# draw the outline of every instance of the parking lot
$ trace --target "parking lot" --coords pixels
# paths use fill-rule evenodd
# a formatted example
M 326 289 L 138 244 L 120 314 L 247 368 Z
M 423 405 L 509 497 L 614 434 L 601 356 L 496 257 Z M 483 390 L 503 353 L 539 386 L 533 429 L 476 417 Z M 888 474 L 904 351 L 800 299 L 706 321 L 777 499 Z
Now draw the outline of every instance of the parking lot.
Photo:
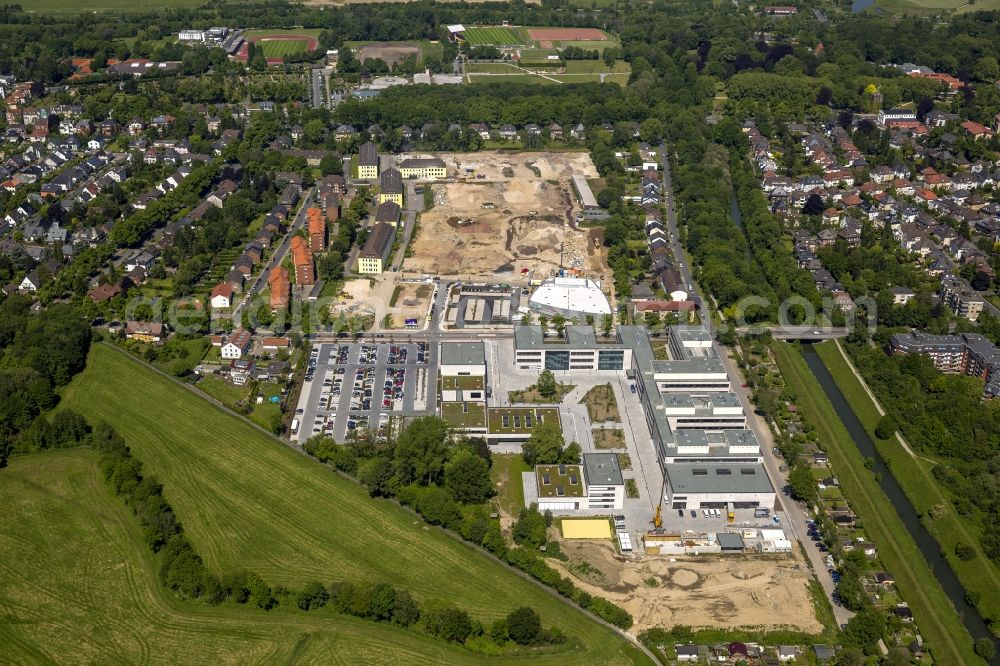
M 417 416 L 432 412 L 436 407 L 437 349 L 425 342 L 393 343 L 379 341 L 362 343 L 326 343 L 313 348 L 309 359 L 302 392 L 295 416 L 298 421 L 298 430 L 292 441 L 303 441 L 314 435 L 325 434 L 340 442 L 347 440 L 351 434 L 365 430 L 384 430 L 392 417 Z

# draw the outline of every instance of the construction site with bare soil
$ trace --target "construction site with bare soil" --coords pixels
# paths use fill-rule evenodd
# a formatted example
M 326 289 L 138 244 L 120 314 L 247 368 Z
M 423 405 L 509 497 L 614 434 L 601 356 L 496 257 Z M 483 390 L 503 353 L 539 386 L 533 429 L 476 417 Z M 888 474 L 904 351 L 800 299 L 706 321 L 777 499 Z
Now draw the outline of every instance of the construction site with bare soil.
M 547 562 L 585 591 L 611 600 L 631 613 L 635 621 L 632 632 L 639 633 L 650 628 L 683 625 L 695 628 L 750 627 L 761 629 L 792 629 L 819 634 L 824 628 L 815 617 L 808 587 L 811 576 L 808 566 L 793 554 L 765 556 L 753 555 L 693 555 L 624 557 L 616 553 L 611 541 L 567 540 L 560 541 L 561 552 L 569 559 L 565 561 L 549 558 Z
M 597 172 L 588 153 L 566 152 L 513 153 L 491 151 L 478 153 L 438 154 L 446 163 L 450 182 L 431 185 L 434 205 L 421 215 L 419 229 L 403 266 L 404 273 L 437 275 L 454 279 L 509 282 L 520 280 L 543 279 L 563 269 L 570 274 L 595 278 L 610 286 L 610 271 L 607 266 L 602 229 L 579 227 L 576 215 L 580 208 L 570 183 L 573 174 L 595 179 Z

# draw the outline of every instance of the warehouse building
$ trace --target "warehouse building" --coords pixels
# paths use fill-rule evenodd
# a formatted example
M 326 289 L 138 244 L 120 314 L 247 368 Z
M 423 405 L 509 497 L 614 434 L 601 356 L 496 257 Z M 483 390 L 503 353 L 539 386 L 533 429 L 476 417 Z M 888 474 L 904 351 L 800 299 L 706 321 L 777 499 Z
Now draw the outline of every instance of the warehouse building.
M 667 506 L 673 509 L 728 508 L 740 509 L 775 506 L 776 493 L 762 464 L 672 464 L 666 466 L 665 475 L 666 492 L 665 499 Z
M 362 274 L 378 275 L 383 272 L 391 252 L 395 235 L 395 226 L 390 224 L 382 223 L 375 224 L 358 256 L 358 272 Z
M 600 207 L 585 176 L 575 174 L 572 178 L 572 185 L 582 209 L 582 217 L 585 219 L 604 219 L 608 217 L 608 213 Z

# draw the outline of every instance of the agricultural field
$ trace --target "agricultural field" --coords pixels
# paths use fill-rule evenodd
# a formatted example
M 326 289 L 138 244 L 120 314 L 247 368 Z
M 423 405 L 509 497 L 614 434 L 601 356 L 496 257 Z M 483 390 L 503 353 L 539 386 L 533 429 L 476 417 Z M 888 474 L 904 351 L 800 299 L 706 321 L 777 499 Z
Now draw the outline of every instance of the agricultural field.
M 83 12 L 103 12 L 114 13 L 148 11 L 153 11 L 168 8 L 177 9 L 200 6 L 204 4 L 204 0 L 86 0 L 82 3 L 71 0 L 32 0 L 28 3 L 21 3 L 26 11 L 39 14 L 75 14 Z
M 4 663 L 182 663 L 321 662 L 333 654 L 352 663 L 483 663 L 484 657 L 415 632 L 322 611 L 306 613 L 281 606 L 267 613 L 246 606 L 226 605 L 215 607 L 196 602 L 183 602 L 157 584 L 156 559 L 146 546 L 136 519 L 129 508 L 111 493 L 100 473 L 98 453 L 78 448 L 13 458 L 9 467 L 0 471 L 0 557 L 0 603 L 5 617 L 0 626 Z M 625 660 L 629 655 L 624 651 L 605 651 L 606 658 Z M 322 580 L 335 576 L 332 569 Z
M 101 344 L 94 346 L 86 369 L 66 388 L 61 405 L 78 411 L 91 420 L 104 419 L 118 429 L 135 453 L 164 484 L 164 494 L 174 508 L 194 546 L 212 570 L 223 572 L 249 568 L 274 585 L 300 586 L 309 581 L 338 579 L 392 582 L 411 591 L 419 599 L 444 598 L 457 603 L 485 623 L 521 605 L 535 606 L 546 625 L 558 625 L 569 637 L 565 650 L 548 658 L 554 663 L 581 663 L 642 661 L 642 657 L 631 645 L 576 610 L 438 529 L 429 529 L 421 520 L 390 502 L 372 500 L 360 486 L 333 473 L 178 384 L 110 346 Z M 389 657 L 377 641 L 371 658 L 382 661 Z M 419 643 L 399 649 L 420 655 Z M 450 661 L 439 653 L 435 662 Z M 358 640 L 359 650 L 368 641 Z
M 465 38 L 468 43 L 473 46 L 482 45 L 509 46 L 522 44 L 526 41 L 512 29 L 504 27 L 472 27 L 465 30 Z

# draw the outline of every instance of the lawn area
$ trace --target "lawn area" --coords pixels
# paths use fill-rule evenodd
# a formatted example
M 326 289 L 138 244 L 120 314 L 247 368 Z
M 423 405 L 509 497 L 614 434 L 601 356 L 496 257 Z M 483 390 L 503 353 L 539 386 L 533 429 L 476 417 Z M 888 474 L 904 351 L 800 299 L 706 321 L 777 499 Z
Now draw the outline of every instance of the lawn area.
M 278 58 L 305 52 L 309 42 L 306 40 L 288 40 L 265 40 L 257 42 L 265 58 Z
M 480 83 L 513 83 L 536 84 L 554 84 L 557 82 L 533 74 L 521 72 L 520 73 L 502 74 L 478 74 L 470 73 L 468 77 L 471 83 L 475 84 Z M 512 144 L 508 142 L 503 145 L 508 147 Z
M 441 598 L 453 601 L 486 623 L 526 604 L 538 610 L 545 626 L 557 626 L 569 636 L 564 648 L 540 659 L 559 664 L 646 661 L 634 646 L 569 605 L 440 530 L 429 528 L 411 513 L 388 501 L 373 500 L 360 485 L 333 473 L 274 438 L 268 436 L 111 346 L 97 343 L 91 352 L 86 369 L 65 389 L 61 405 L 78 411 L 91 420 L 104 419 L 116 427 L 148 470 L 157 476 L 194 546 L 210 568 L 218 573 L 247 569 L 258 572 L 268 583 L 300 587 L 310 580 L 350 580 L 387 581 L 410 590 L 418 599 Z M 417 643 L 409 651 L 395 644 L 396 652 L 390 659 L 377 644 L 364 660 L 412 662 L 421 657 L 436 664 L 450 661 L 449 656 L 421 652 Z M 89 547 L 79 561 L 105 571 Z M 366 639 L 349 639 L 351 647 L 366 652 Z M 272 653 L 258 653 L 256 660 L 272 660 Z M 231 632 L 242 641 L 250 641 L 242 632 Z M 450 658 L 463 658 L 460 650 Z M 282 636 L 296 633 L 286 628 Z
M 204 4 L 204 0 L 87 0 L 82 4 L 68 0 L 32 0 L 21 5 L 28 11 L 38 14 L 48 14 L 92 12 L 124 12 L 151 11 L 161 9 L 177 9 L 189 7 L 196 7 Z
M 954 10 L 965 4 L 967 0 L 877 0 L 872 7 L 891 14 L 904 14 L 928 16 Z M 996 4 L 987 7 L 979 2 L 972 6 L 974 11 L 985 11 L 996 8 Z
M 554 420 L 557 424 L 560 422 L 558 408 L 510 407 L 503 408 L 487 408 L 488 433 L 516 434 L 529 434 L 536 423 Z
M 582 83 L 593 82 L 614 83 L 622 86 L 627 85 L 630 73 L 614 73 L 603 75 L 596 73 L 583 73 L 581 74 L 558 74 L 552 75 L 556 80 L 563 83 Z
M 593 428 L 592 435 L 596 449 L 613 449 L 626 448 L 623 431 L 620 429 L 610 429 Z
M 254 404 L 253 408 L 248 417 L 252 422 L 270 432 L 276 418 L 280 417 L 280 408 L 278 404 L 269 403 L 268 399 L 269 395 L 278 391 L 272 385 L 267 385 L 271 389 L 260 392 L 265 398 L 265 402 L 258 404 Z
M 589 418 L 592 423 L 600 423 L 608 421 L 617 422 L 621 421 L 614 392 L 610 384 L 592 387 L 579 402 L 586 405 Z
M 515 31 L 504 27 L 470 27 L 465 30 L 465 37 L 468 43 L 473 46 L 480 45 L 517 45 L 525 42 Z
M 524 74 L 521 70 L 517 69 L 514 65 L 506 63 L 470 63 L 465 67 L 470 74 L 482 73 L 499 74 L 509 73 L 512 74 Z
M 519 511 L 524 505 L 524 498 L 521 472 L 531 471 L 520 454 L 497 454 L 492 456 L 491 479 L 498 495 L 493 500 L 501 513 L 516 517 Z
M 286 35 L 300 35 L 317 39 L 322 31 L 320 28 L 293 28 L 291 29 L 258 29 L 245 31 L 245 35 L 248 39 L 256 37 Z
M 180 339 L 175 335 L 160 347 L 154 364 L 163 371 L 175 376 L 180 376 L 191 372 L 199 363 L 211 346 L 210 340 L 204 336 L 197 336 L 190 339 Z
M 230 383 L 216 375 L 208 375 L 199 380 L 195 387 L 231 408 L 235 409 L 238 402 L 245 399 L 248 394 L 248 388 L 246 385 L 242 386 L 237 386 Z
M 198 602 L 184 602 L 159 586 L 157 579 L 158 558 L 148 550 L 133 512 L 111 493 L 100 472 L 98 453 L 80 448 L 15 457 L 0 474 L 0 558 L 0 605 L 4 610 L 4 621 L 0 623 L 0 639 L 5 663 L 179 663 L 324 662 L 332 654 L 355 663 L 452 663 L 480 663 L 484 657 L 418 633 L 326 612 L 304 612 L 281 606 L 267 613 L 244 606 L 226 605 L 214 607 Z M 330 570 L 320 579 L 326 581 L 338 575 Z
M 567 74 L 576 73 L 592 73 L 596 72 L 615 73 L 623 73 L 627 74 L 631 72 L 631 66 L 626 60 L 618 60 L 610 69 L 603 60 L 571 60 L 566 62 L 565 66 Z
M 460 402 L 441 403 L 441 416 L 448 423 L 454 427 L 465 428 L 481 428 L 485 426 L 485 418 L 486 410 L 482 403 Z
M 953 607 L 918 548 L 871 472 L 866 469 L 860 452 L 797 348 L 786 343 L 776 342 L 771 346 L 783 378 L 796 396 L 796 402 L 804 417 L 815 427 L 820 440 L 827 444 L 830 461 L 841 487 L 878 549 L 880 558 L 895 578 L 898 589 L 909 604 L 925 641 L 929 644 L 936 663 L 963 664 L 975 663 L 978 658 L 972 651 L 972 641 Z
M 912 504 L 923 517 L 923 523 L 941 546 L 941 551 L 966 590 L 979 590 L 983 593 L 977 610 L 988 620 L 1000 623 L 1000 579 L 996 567 L 982 551 L 978 526 L 969 523 L 954 511 L 946 492 L 934 479 L 929 470 L 934 464 L 909 455 L 895 439 L 881 440 L 874 434 L 880 415 L 861 382 L 857 378 L 834 342 L 826 342 L 814 347 L 843 394 Z M 957 543 L 967 543 L 975 548 L 977 555 L 972 561 L 962 561 L 954 554 Z M 930 516 L 931 508 L 936 505 L 948 506 L 948 515 L 935 519 Z

